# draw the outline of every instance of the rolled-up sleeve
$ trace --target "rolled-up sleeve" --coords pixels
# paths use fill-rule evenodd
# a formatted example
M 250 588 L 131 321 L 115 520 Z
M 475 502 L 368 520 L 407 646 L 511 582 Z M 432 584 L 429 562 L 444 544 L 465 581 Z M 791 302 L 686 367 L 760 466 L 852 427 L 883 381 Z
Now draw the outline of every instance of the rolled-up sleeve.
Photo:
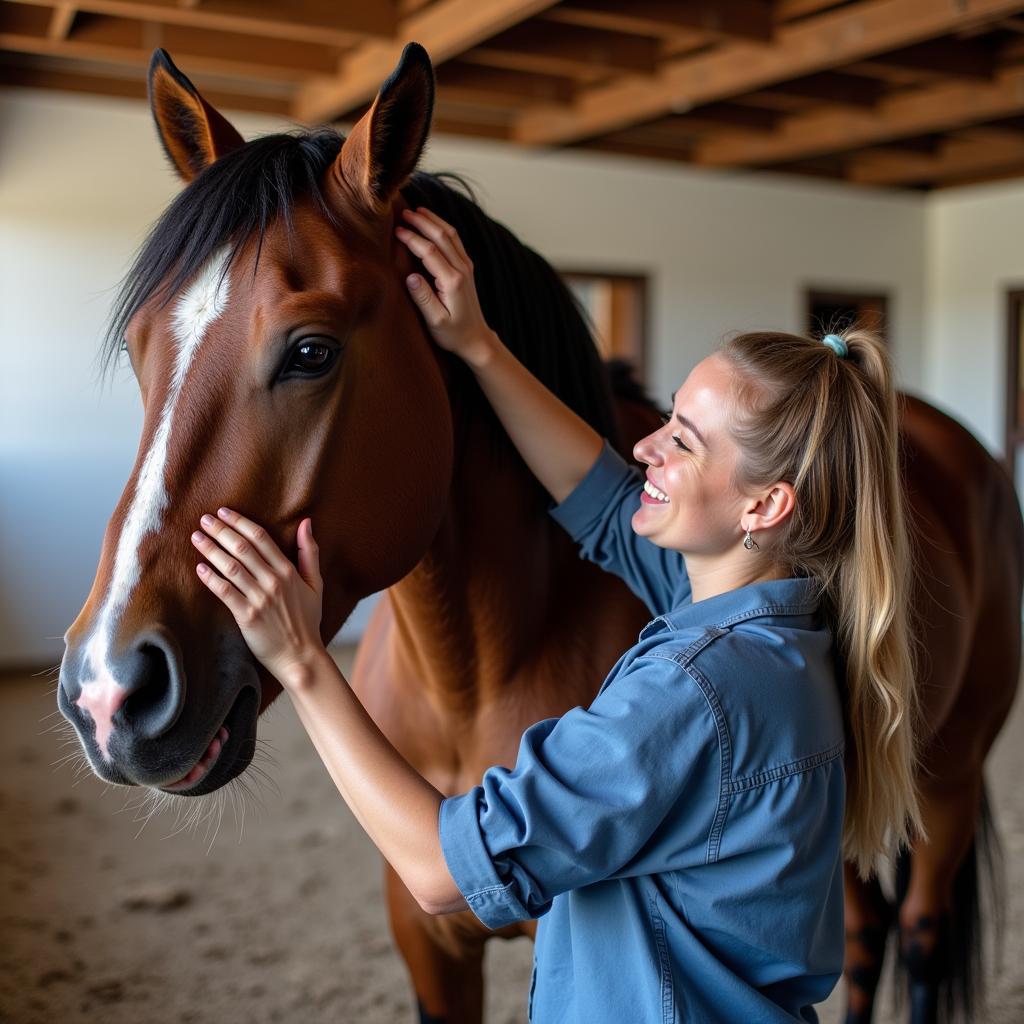
M 665 549 L 635 534 L 630 523 L 639 504 L 643 481 L 638 472 L 629 466 L 606 441 L 601 454 L 581 482 L 550 514 L 581 546 L 581 555 L 622 579 L 655 615 L 662 614 L 690 593 L 684 561 L 680 552 Z
M 621 874 L 646 873 L 680 865 L 678 859 L 691 841 L 697 850 L 715 814 L 720 766 L 715 721 L 702 691 L 679 665 L 665 658 L 641 657 L 604 689 L 587 710 L 577 706 L 560 718 L 542 721 L 524 733 L 514 768 L 491 767 L 478 787 L 442 802 L 439 819 L 441 845 L 450 874 L 476 916 L 491 929 L 544 914 L 557 894 Z M 666 833 L 660 826 L 675 806 L 686 806 L 685 814 Z

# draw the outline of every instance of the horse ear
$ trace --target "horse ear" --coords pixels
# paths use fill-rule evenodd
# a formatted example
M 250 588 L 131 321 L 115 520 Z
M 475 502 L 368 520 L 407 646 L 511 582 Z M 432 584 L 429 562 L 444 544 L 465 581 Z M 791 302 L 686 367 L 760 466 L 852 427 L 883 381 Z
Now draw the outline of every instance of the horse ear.
M 357 123 L 343 145 L 335 164 L 334 173 L 346 191 L 356 193 L 360 201 L 373 212 L 379 212 L 389 203 L 412 174 L 425 146 L 429 132 L 434 100 L 434 76 L 431 61 L 425 49 L 417 43 L 409 43 L 404 49 L 396 68 L 382 86 L 371 108 Z
M 220 157 L 244 144 L 243 138 L 232 125 L 204 100 L 190 80 L 180 72 L 164 49 L 156 49 L 152 57 L 148 78 L 149 101 L 162 145 L 181 178 L 188 182 Z

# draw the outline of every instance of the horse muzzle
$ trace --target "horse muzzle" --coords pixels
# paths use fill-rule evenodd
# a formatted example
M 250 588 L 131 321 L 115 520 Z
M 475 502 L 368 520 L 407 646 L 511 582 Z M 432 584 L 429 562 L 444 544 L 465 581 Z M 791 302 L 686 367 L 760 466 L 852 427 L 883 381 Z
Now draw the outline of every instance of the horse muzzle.
M 144 785 L 184 795 L 201 795 L 220 787 L 247 768 L 255 748 L 256 721 L 260 705 L 260 680 L 248 652 L 230 650 L 235 644 L 220 645 L 219 654 L 194 667 L 204 677 L 189 684 L 181 651 L 168 630 L 156 627 L 141 632 L 115 653 L 96 636 L 80 646 L 69 641 L 61 667 L 58 700 L 59 710 L 74 727 L 94 773 L 107 782 L 124 785 Z

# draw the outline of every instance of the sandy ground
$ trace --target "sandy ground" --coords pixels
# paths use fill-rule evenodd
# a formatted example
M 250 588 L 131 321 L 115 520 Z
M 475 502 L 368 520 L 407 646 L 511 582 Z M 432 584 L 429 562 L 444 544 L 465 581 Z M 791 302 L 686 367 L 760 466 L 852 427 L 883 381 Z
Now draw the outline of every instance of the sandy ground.
M 52 685 L 43 678 L 11 676 L 0 680 L 0 1017 L 7 1024 L 206 1024 L 329 1024 L 411 1024 L 416 1019 L 404 968 L 392 946 L 385 919 L 379 858 L 336 794 L 287 701 L 281 701 L 263 724 L 264 749 L 258 759 L 267 779 L 251 778 L 252 795 L 225 795 L 219 830 L 213 817 L 191 825 L 174 805 L 146 820 L 138 792 L 105 787 L 89 774 L 76 779 L 73 764 L 53 765 L 65 752 L 62 733 L 45 731 L 53 722 Z M 1024 729 L 1024 702 L 1019 702 L 993 758 L 991 776 L 1007 856 L 1008 932 L 1003 971 L 993 980 L 986 1021 L 1001 1024 L 1024 1021 Z M 489 943 L 487 1024 L 523 1023 L 532 947 L 524 939 Z M 838 1021 L 841 992 L 822 1007 L 822 1021 Z M 216 810 L 214 802 L 177 800 L 185 810 Z M 338 658 L 346 666 L 352 653 L 344 650 Z M 882 1013 L 881 1024 L 896 1020 Z

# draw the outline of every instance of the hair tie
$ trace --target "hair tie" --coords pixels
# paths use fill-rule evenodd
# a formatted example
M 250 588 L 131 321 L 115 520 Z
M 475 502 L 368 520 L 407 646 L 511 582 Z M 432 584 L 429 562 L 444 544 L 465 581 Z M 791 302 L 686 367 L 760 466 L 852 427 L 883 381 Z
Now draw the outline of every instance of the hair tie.
M 846 344 L 840 336 L 835 334 L 829 334 L 822 338 L 822 343 L 831 349 L 835 354 L 841 358 L 846 358 L 848 355 L 848 349 Z

